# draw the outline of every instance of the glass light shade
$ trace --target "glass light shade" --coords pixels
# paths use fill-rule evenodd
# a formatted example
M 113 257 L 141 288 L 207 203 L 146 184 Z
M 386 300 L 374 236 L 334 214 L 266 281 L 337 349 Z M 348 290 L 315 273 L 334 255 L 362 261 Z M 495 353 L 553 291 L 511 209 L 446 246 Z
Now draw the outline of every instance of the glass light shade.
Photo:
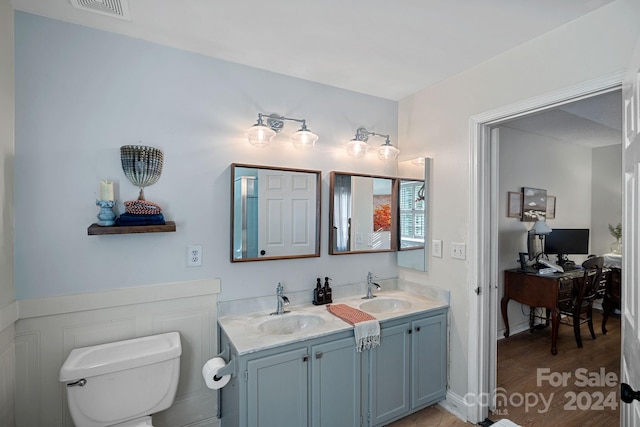
M 277 133 L 268 126 L 256 124 L 249 128 L 246 133 L 248 139 L 251 144 L 255 146 L 262 147 L 269 145 L 271 141 L 276 134 Z
M 370 145 L 365 142 L 355 139 L 353 139 L 346 144 L 346 150 L 348 155 L 355 158 L 363 157 L 367 152 L 370 148 Z
M 532 229 L 536 235 L 547 235 L 551 233 L 552 229 L 547 225 L 545 221 L 537 220 L 534 224 L 532 228 Z
M 378 158 L 381 160 L 395 160 L 399 154 L 400 150 L 388 144 L 383 144 L 378 150 Z
M 318 139 L 318 136 L 310 131 L 306 130 L 299 130 L 292 135 L 290 139 L 296 149 L 304 151 L 310 150 L 314 147 L 315 143 Z

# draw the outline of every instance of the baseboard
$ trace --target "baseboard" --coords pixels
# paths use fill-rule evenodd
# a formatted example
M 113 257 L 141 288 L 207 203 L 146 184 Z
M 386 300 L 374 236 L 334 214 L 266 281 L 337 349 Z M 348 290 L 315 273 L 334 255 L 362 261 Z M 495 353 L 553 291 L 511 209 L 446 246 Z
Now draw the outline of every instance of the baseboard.
M 521 332 L 527 331 L 531 328 L 529 326 L 528 321 L 526 322 L 521 323 L 511 326 L 510 327 L 510 336 L 517 334 Z M 505 338 L 504 335 L 505 330 L 506 329 L 502 328 L 498 330 L 497 335 L 497 339 L 500 340 Z
M 439 402 L 439 405 L 452 414 L 464 421 L 468 421 L 467 413 L 468 411 L 468 407 L 463 397 L 460 396 L 448 390 L 446 396 L 445 400 Z

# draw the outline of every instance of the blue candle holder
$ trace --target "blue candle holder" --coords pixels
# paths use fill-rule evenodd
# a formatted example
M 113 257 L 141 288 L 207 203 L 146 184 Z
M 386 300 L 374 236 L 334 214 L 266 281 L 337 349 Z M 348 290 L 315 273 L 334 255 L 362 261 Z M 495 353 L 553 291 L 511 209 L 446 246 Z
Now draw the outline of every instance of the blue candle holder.
M 115 223 L 116 214 L 114 212 L 112 208 L 115 206 L 116 202 L 115 200 L 96 200 L 96 205 L 101 207 L 100 211 L 97 216 L 98 220 L 100 220 L 96 223 L 100 226 L 113 226 Z

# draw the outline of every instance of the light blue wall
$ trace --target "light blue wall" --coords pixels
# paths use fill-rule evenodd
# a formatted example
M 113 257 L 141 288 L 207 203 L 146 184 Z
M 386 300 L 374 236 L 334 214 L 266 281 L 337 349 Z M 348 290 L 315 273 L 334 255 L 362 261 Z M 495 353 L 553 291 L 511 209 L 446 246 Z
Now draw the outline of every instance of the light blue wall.
M 346 157 L 343 145 L 359 126 L 397 138 L 398 103 L 246 67 L 134 39 L 24 13 L 15 12 L 16 97 L 15 228 L 15 291 L 17 299 L 45 297 L 212 277 L 222 278 L 222 300 L 273 293 L 278 280 L 290 291 L 312 289 L 316 277 L 332 276 L 334 284 L 361 282 L 370 270 L 381 278 L 396 277 L 395 253 L 341 256 L 328 256 L 328 172 L 332 170 L 394 175 L 398 166 L 381 163 L 374 154 L 358 160 Z M 230 264 L 230 164 L 234 162 L 317 169 L 323 171 L 321 258 Z M 161 148 L 166 156 L 161 180 L 144 191 L 147 199 L 161 204 L 167 219 L 176 221 L 177 232 L 140 235 L 87 236 L 87 227 L 96 220 L 99 179 L 114 179 L 116 188 L 115 195 L 119 201 L 136 199 L 138 190 L 125 178 L 120 165 L 119 146 L 140 143 Z M 290 122 L 270 147 L 261 150 L 248 144 L 243 132 L 256 121 L 258 111 L 307 119 L 308 127 L 321 137 L 311 152 L 294 151 L 287 137 L 298 129 Z M 190 243 L 203 245 L 203 267 L 186 268 L 186 248 Z

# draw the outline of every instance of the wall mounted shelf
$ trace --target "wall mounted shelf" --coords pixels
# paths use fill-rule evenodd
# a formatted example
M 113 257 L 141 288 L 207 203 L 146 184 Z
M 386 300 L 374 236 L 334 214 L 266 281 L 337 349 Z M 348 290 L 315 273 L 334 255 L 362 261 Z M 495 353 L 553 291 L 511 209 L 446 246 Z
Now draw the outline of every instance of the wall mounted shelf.
M 87 230 L 88 235 L 104 235 L 127 234 L 146 233 L 169 232 L 176 232 L 176 226 L 174 221 L 166 221 L 166 224 L 162 225 L 153 225 L 131 226 L 100 226 L 95 223 L 89 226 Z

